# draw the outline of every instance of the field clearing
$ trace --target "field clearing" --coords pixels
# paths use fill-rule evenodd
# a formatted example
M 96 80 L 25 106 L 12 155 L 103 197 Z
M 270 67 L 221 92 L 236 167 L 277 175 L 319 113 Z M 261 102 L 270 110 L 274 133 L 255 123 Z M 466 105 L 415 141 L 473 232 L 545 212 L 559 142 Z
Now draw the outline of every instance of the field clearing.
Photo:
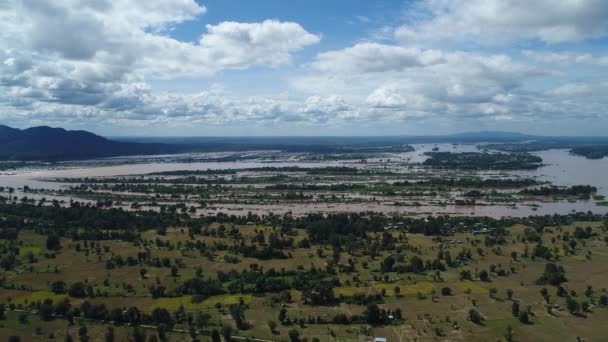
M 199 303 L 192 303 L 192 296 L 185 296 L 174 298 L 160 298 L 154 301 L 154 303 L 149 308 L 149 312 L 156 308 L 165 308 L 172 311 L 175 311 L 181 307 L 188 311 L 215 309 L 218 305 L 222 307 L 228 307 L 231 305 L 238 304 L 242 301 L 246 305 L 251 305 L 253 298 L 253 296 L 244 294 L 246 295 L 226 295 L 214 296 L 206 299 Z

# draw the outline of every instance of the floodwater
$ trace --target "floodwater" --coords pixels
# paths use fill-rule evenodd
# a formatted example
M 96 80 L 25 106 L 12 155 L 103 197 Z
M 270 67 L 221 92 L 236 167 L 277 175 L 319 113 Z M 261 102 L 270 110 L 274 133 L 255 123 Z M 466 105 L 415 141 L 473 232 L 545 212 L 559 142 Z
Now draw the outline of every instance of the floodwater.
M 367 164 L 362 164 L 357 161 L 331 161 L 315 162 L 299 161 L 289 154 L 285 159 L 271 162 L 264 159 L 233 162 L 170 162 L 175 156 L 162 156 L 138 157 L 137 163 L 118 165 L 103 165 L 103 159 L 96 164 L 73 163 L 66 167 L 42 168 L 4 172 L 0 172 L 0 186 L 17 188 L 21 188 L 26 185 L 32 188 L 59 189 L 67 184 L 45 181 L 45 179 L 69 177 L 97 177 L 118 176 L 180 170 L 227 169 L 238 169 L 268 166 L 298 166 L 307 168 L 332 166 L 383 167 L 411 172 L 426 172 L 414 164 L 422 162 L 426 157 L 422 154 L 436 147 L 441 151 L 464 152 L 478 151 L 475 145 L 427 144 L 414 145 L 416 151 L 412 152 L 391 154 L 388 162 L 386 157 L 369 159 Z M 340 212 L 349 211 L 356 212 L 371 211 L 417 215 L 464 215 L 497 217 L 512 216 L 523 217 L 531 215 L 566 214 L 575 211 L 590 211 L 600 214 L 608 214 L 608 207 L 596 205 L 595 200 L 583 201 L 535 202 L 519 203 L 514 206 L 506 204 L 493 204 L 469 206 L 459 205 L 442 205 L 400 206 L 394 205 L 394 199 L 376 202 L 344 203 L 324 203 L 320 202 L 286 203 L 277 205 L 243 204 L 226 205 L 220 204 L 212 208 L 208 208 L 198 212 L 204 214 L 215 212 L 242 214 L 249 212 L 264 214 L 271 212 L 278 213 L 291 212 L 295 215 L 301 215 L 311 212 Z M 593 160 L 569 154 L 567 150 L 549 150 L 534 153 L 542 158 L 544 166 L 536 170 L 476 172 L 481 176 L 533 177 L 551 182 L 556 185 L 591 185 L 598 188 L 598 194 L 608 196 L 608 158 Z M 74 197 L 49 196 L 24 194 L 31 198 L 45 197 L 49 199 L 69 200 Z M 23 193 L 18 191 L 13 195 L 21 197 Z M 467 176 L 475 172 L 466 171 Z

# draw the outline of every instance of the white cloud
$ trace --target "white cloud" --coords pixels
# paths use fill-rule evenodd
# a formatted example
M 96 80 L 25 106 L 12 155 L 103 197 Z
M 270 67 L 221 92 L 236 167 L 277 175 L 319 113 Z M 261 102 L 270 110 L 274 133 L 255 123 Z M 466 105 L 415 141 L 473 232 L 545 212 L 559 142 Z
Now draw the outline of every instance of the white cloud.
M 574 64 L 594 66 L 608 66 L 608 56 L 594 56 L 590 54 L 583 54 L 572 52 L 544 52 L 528 50 L 521 51 L 527 57 L 537 62 L 551 64 L 560 64 L 567 65 Z
M 399 46 L 387 45 L 375 43 L 360 43 L 351 47 L 341 50 L 325 52 L 318 55 L 312 65 L 314 69 L 321 71 L 348 73 L 352 72 L 363 73 L 403 71 L 404 69 L 440 63 L 444 62 L 442 52 L 431 50 L 422 51 L 415 48 L 406 48 Z
M 95 107 L 92 111 L 116 111 L 132 117 L 143 117 L 135 113 L 166 110 L 172 116 L 171 108 L 165 108 L 157 102 L 171 99 L 155 94 L 146 81 L 150 77 L 171 78 L 182 76 L 208 76 L 225 69 L 243 69 L 255 66 L 277 67 L 290 62 L 292 53 L 305 47 L 319 42 L 319 37 L 308 32 L 296 23 L 268 20 L 258 23 L 222 22 L 216 25 L 207 25 L 197 42 L 184 42 L 172 38 L 169 33 L 175 25 L 195 18 L 205 13 L 207 9 L 192 0 L 149 0 L 145 1 L 111 0 L 9 0 L 0 4 L 0 104 L 11 107 L 28 105 L 34 109 L 36 102 L 48 105 L 52 114 L 61 104 L 73 111 L 83 111 L 83 107 Z M 218 115 L 210 103 L 203 111 L 201 100 L 177 96 L 193 114 Z M 270 105 L 252 101 L 249 113 L 261 116 L 264 110 L 278 111 Z M 218 108 L 226 109 L 228 117 L 234 112 L 243 112 L 242 108 L 236 110 L 229 103 L 223 108 L 220 103 Z M 14 96 L 22 97 L 18 102 Z
M 180 24 L 204 15 L 208 9 L 191 0 L 5 0 L 0 3 L 0 121 L 33 124 L 96 123 L 100 125 L 139 126 L 151 125 L 192 127 L 221 126 L 265 127 L 274 125 L 341 128 L 348 124 L 398 127 L 405 122 L 434 120 L 446 126 L 455 122 L 525 122 L 542 119 L 602 117 L 606 115 L 608 86 L 601 74 L 594 75 L 596 82 L 560 66 L 583 65 L 594 70 L 608 65 L 607 57 L 576 52 L 553 52 L 548 45 L 543 51 L 527 50 L 512 58 L 498 49 L 484 50 L 484 45 L 540 40 L 548 43 L 573 42 L 605 35 L 608 30 L 608 3 L 596 0 L 563 1 L 483 0 L 431 0 L 418 2 L 418 12 L 410 15 L 407 23 L 398 28 L 385 26 L 382 32 L 395 32 L 398 43 L 359 42 L 353 45 L 319 53 L 310 61 L 288 71 L 289 89 L 276 96 L 246 96 L 230 93 L 231 84 L 207 84 L 223 80 L 221 71 L 261 67 L 276 68 L 291 64 L 297 51 L 320 42 L 320 35 L 310 33 L 298 23 L 273 20 L 249 23 L 227 21 L 201 26 L 194 41 L 181 41 L 171 37 Z M 193 93 L 161 92 L 153 88 L 168 79 L 186 80 L 196 84 L 187 89 Z M 383 33 L 377 41 L 390 42 Z M 251 94 L 261 93 L 253 85 Z
M 401 42 L 424 44 L 438 42 L 468 42 L 486 44 L 503 43 L 518 39 L 538 39 L 549 43 L 570 42 L 604 36 L 608 33 L 608 2 L 601 0 L 566 0 L 562 1 L 546 0 L 429 0 L 417 2 L 417 15 L 412 15 L 409 23 L 401 26 L 395 31 L 395 35 Z
M 462 52 L 442 52 L 434 50 L 409 49 L 398 46 L 378 44 L 362 43 L 349 48 L 320 54 L 311 66 L 309 74 L 292 80 L 292 85 L 297 89 L 311 93 L 333 93 L 356 104 L 360 112 L 375 116 L 380 112 L 397 117 L 424 117 L 440 115 L 446 115 L 454 117 L 465 116 L 465 117 L 503 115 L 510 110 L 515 98 L 522 94 L 524 82 L 541 74 L 541 72 L 518 62 L 505 55 L 484 55 Z
M 216 26 L 206 25 L 208 33 L 203 35 L 200 40 L 201 52 L 207 52 L 210 59 L 223 66 L 238 68 L 253 64 L 278 66 L 289 62 L 291 52 L 319 42 L 319 37 L 304 30 L 298 23 L 285 23 L 272 20 L 267 20 L 261 23 L 249 23 L 223 22 Z

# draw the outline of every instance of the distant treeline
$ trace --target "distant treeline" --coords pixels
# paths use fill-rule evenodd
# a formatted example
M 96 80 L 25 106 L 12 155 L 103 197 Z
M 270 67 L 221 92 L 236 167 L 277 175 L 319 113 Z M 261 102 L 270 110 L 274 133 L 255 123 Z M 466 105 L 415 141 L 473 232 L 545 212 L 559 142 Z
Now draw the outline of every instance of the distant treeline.
M 515 143 L 493 144 L 482 145 L 481 148 L 509 152 L 530 152 L 554 149 L 569 149 L 570 153 L 592 159 L 599 159 L 608 156 L 608 144 L 570 143 L 572 142 L 532 142 L 528 143 Z
M 425 155 L 431 157 L 424 161 L 423 165 L 435 168 L 451 168 L 477 170 L 504 170 L 527 169 L 535 169 L 542 166 L 542 158 L 526 153 L 490 153 L 468 152 L 459 153 L 445 152 L 426 152 Z
M 608 156 L 608 145 L 602 145 L 600 146 L 590 146 L 573 148 L 570 152 L 576 155 L 583 156 L 590 159 L 600 159 L 604 157 Z
M 554 186 L 526 189 L 520 191 L 521 194 L 537 196 L 584 196 L 588 197 L 592 194 L 597 192 L 597 188 L 593 186 L 587 185 L 575 185 L 577 186 L 565 187 L 560 187 Z
M 445 216 L 421 218 L 406 217 L 390 217 L 382 214 L 370 212 L 366 213 L 311 214 L 301 217 L 249 214 L 244 216 L 228 215 L 220 213 L 213 216 L 191 217 L 176 206 L 162 207 L 160 211 L 127 211 L 120 208 L 105 209 L 98 206 L 73 202 L 70 207 L 62 207 L 56 202 L 49 206 L 20 203 L 3 203 L 0 197 L 0 239 L 14 239 L 21 229 L 32 229 L 42 234 L 64 236 L 77 240 L 95 240 L 118 239 L 130 241 L 138 239 L 141 232 L 151 229 L 165 229 L 171 227 L 182 227 L 198 230 L 212 223 L 233 224 L 267 224 L 285 229 L 305 228 L 312 242 L 328 242 L 345 237 L 366 238 L 368 232 L 382 232 L 387 224 L 400 225 L 409 232 L 430 235 L 449 235 L 457 231 L 469 231 L 477 225 L 495 228 L 507 227 L 516 223 L 539 227 L 569 224 L 575 221 L 594 221 L 605 220 L 607 216 L 597 215 L 590 212 L 562 215 L 533 216 L 526 218 L 512 218 L 494 219 L 487 217 L 457 217 Z
M 495 179 L 491 178 L 487 179 L 475 178 L 461 178 L 453 179 L 436 178 L 423 181 L 413 181 L 394 182 L 393 186 L 402 186 L 406 187 L 419 186 L 444 187 L 482 188 L 518 188 L 532 186 L 542 184 L 542 183 L 534 179 L 529 178 L 521 179 Z
M 364 175 L 375 174 L 375 171 L 364 170 L 353 167 L 339 166 L 331 166 L 316 168 L 310 168 L 294 166 L 276 167 L 269 167 L 244 168 L 240 169 L 220 169 L 214 170 L 210 169 L 202 170 L 182 170 L 158 172 L 148 174 L 148 175 L 161 176 L 176 176 L 199 175 L 232 175 L 241 172 L 282 172 L 289 173 L 294 172 L 305 173 L 313 175 L 318 174 L 325 174 L 329 175 L 333 174 L 346 175 Z M 382 174 L 387 174 L 387 172 L 379 172 Z
M 272 190 L 302 191 L 342 191 L 363 190 L 368 187 L 364 184 L 332 184 L 328 185 L 310 184 L 275 184 L 264 187 L 267 189 Z

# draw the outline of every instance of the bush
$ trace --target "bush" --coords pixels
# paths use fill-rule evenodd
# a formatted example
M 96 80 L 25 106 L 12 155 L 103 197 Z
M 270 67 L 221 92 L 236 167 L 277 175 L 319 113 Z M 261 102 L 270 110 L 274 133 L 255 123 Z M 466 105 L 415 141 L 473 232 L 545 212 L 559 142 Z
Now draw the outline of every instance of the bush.
M 472 322 L 479 325 L 483 324 L 484 319 L 480 312 L 475 309 L 470 309 L 468 315 L 469 318 L 471 322 Z
M 549 263 L 545 265 L 545 269 L 542 276 L 537 280 L 537 284 L 541 285 L 548 284 L 555 286 L 559 285 L 563 282 L 567 281 L 564 270 L 561 266 L 557 266 L 557 265 L 553 263 Z
M 530 322 L 529 316 L 528 312 L 524 311 L 523 311 L 519 313 L 519 317 L 518 318 L 521 323 L 525 324 L 529 324 Z
M 570 297 L 569 296 L 566 300 L 566 306 L 568 310 L 571 314 L 575 314 L 579 312 L 580 310 L 580 305 L 577 301 Z

